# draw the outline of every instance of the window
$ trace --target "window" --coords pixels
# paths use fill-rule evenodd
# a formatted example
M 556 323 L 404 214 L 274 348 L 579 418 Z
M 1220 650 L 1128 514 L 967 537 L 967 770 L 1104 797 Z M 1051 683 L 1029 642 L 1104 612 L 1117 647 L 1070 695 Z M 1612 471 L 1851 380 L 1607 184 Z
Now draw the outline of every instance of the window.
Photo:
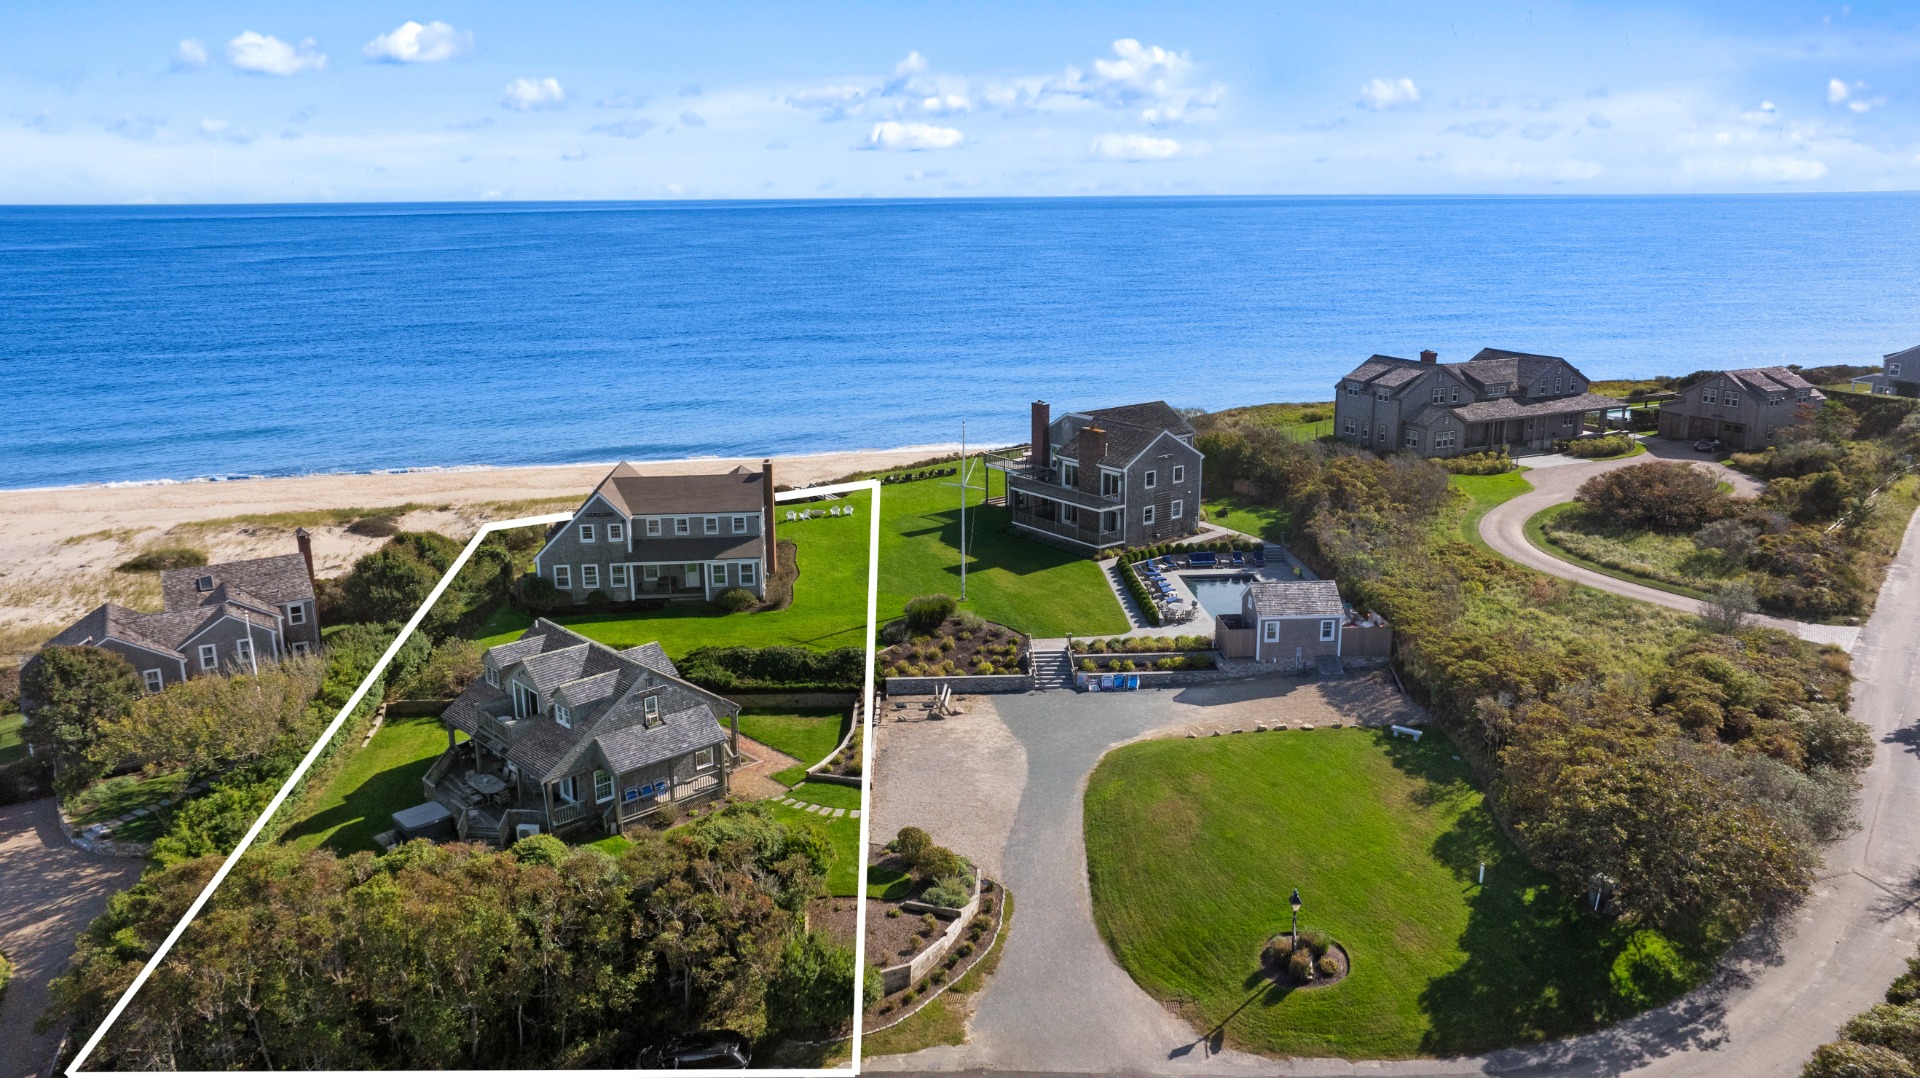
M 1776 394 L 1769 395 L 1768 402 L 1768 407 L 1776 407 L 1782 404 L 1785 396 Z
M 1701 398 L 1703 403 L 1708 404 L 1713 404 L 1717 403 L 1717 390 L 1713 387 L 1708 387 L 1703 390 Z
M 616 588 L 626 588 L 629 582 L 628 578 L 629 568 L 626 564 L 614 564 L 609 567 L 609 586 Z
M 621 543 L 625 541 L 624 525 L 617 523 L 609 523 L 607 526 L 607 541 L 615 543 Z
M 1451 428 L 1435 431 L 1433 446 L 1436 450 L 1453 448 L 1456 444 L 1457 431 Z
M 1508 384 L 1504 383 L 1492 383 L 1487 385 L 1486 392 L 1489 397 L 1498 397 L 1506 395 L 1508 388 Z
M 1118 497 L 1122 495 L 1124 484 L 1124 477 L 1119 473 L 1107 471 L 1103 469 L 1101 473 L 1101 494 L 1106 497 Z M 1152 487 L 1150 479 L 1153 473 L 1148 472 L 1149 480 L 1147 486 Z
M 1144 487 L 1147 489 L 1155 489 L 1157 480 L 1157 472 L 1154 470 L 1149 470 L 1144 473 Z
M 691 524 L 689 518 L 683 517 L 678 517 L 674 519 L 674 535 L 691 535 Z
M 1079 482 L 1078 464 L 1069 462 L 1061 464 L 1061 484 L 1071 487 L 1077 487 Z
M 567 776 L 558 782 L 555 787 L 557 795 L 564 803 L 573 804 L 578 802 L 577 787 L 577 778 L 573 776 Z
M 644 713 L 646 717 L 650 719 L 657 718 L 659 714 L 659 697 L 656 695 L 649 695 L 644 698 Z
M 201 644 L 198 649 L 198 658 L 200 670 L 213 670 L 218 664 L 218 652 L 217 645 L 211 644 Z
M 1360 393 L 1360 385 L 1357 383 L 1349 383 L 1346 387 L 1346 391 L 1349 396 L 1358 396 Z
M 1897 362 L 1887 362 L 1885 365 L 1885 372 L 1888 377 L 1899 377 L 1901 373 L 1901 363 Z
M 714 586 L 726 586 L 728 578 L 727 565 L 723 563 L 710 565 L 711 581 Z
M 497 688 L 499 685 L 499 672 L 496 667 L 486 666 L 484 673 L 484 678 L 488 684 Z
M 662 533 L 662 521 L 658 518 L 650 518 L 646 520 L 646 534 L 649 536 L 660 536 Z
M 162 670 L 157 668 L 142 671 L 145 687 L 148 692 L 159 692 L 164 686 L 164 678 Z
M 1875 385 L 1872 392 L 1877 395 L 1892 395 L 1892 387 L 1884 385 Z
M 1155 522 L 1155 506 L 1149 505 L 1143 508 L 1142 523 L 1149 526 Z
M 1177 485 L 1184 482 L 1184 465 L 1173 465 L 1171 475 L 1171 482 Z
M 1319 637 L 1321 641 L 1332 641 L 1335 637 L 1337 624 L 1335 620 L 1331 619 L 1323 619 L 1320 623 L 1320 635 Z
M 1172 501 L 1170 511 L 1170 519 L 1178 520 L 1183 519 L 1184 511 L 1184 501 L 1180 499 L 1176 499 Z
M 1431 404 L 1441 404 L 1445 402 L 1446 392 L 1446 386 L 1443 384 L 1434 386 L 1431 392 Z
M 1738 394 L 1733 389 L 1729 388 L 1724 396 L 1724 405 L 1728 407 L 1735 407 L 1738 403 Z
M 1810 390 L 1805 388 L 1796 389 L 1795 396 L 1797 401 L 1804 402 L 1810 400 Z
M 1061 515 L 1063 522 L 1078 525 L 1078 507 L 1068 504 L 1063 503 L 1061 509 Z
M 524 718 L 539 713 L 539 694 L 520 681 L 514 681 L 512 685 L 512 689 L 516 718 Z
M 734 534 L 744 534 L 748 531 L 747 517 L 740 515 L 736 515 L 731 518 L 731 529 Z
M 1535 396 L 1542 396 L 1546 395 L 1547 389 L 1547 383 L 1543 376 L 1543 380 L 1539 383 L 1538 387 L 1535 391 Z
M 583 588 L 594 589 L 599 588 L 599 564 L 584 564 L 580 567 L 581 573 L 581 584 Z
M 1420 447 L 1420 435 L 1417 430 L 1409 429 L 1404 433 L 1404 444 L 1406 448 L 1417 449 Z
M 552 710 L 553 718 L 560 726 L 570 728 L 570 709 L 564 704 L 555 699 Z
M 1460 395 L 1460 387 L 1456 384 L 1451 387 L 1450 398 L 1450 403 L 1458 403 Z
M 1390 392 L 1384 390 L 1380 390 L 1375 393 L 1376 400 L 1381 401 L 1389 401 L 1393 398 Z
M 594 794 L 596 803 L 604 803 L 612 800 L 614 796 L 614 780 L 613 776 L 604 771 L 596 769 L 593 773 Z
M 1119 513 L 1115 511 L 1109 511 L 1101 513 L 1101 532 L 1108 533 L 1118 530 L 1120 523 Z
M 235 641 L 234 650 L 236 662 L 242 664 L 250 664 L 253 659 L 252 640 L 244 638 Z
M 558 588 L 565 590 L 571 589 L 572 585 L 571 565 L 555 565 L 552 569 L 552 577 L 554 585 Z
M 719 522 L 717 517 L 704 517 L 703 523 L 704 533 L 708 535 L 714 535 L 719 533 Z
M 695 768 L 701 770 L 711 769 L 714 765 L 714 751 L 711 747 L 697 751 L 695 755 Z
M 1276 620 L 1267 620 L 1262 622 L 1263 642 L 1274 643 L 1280 640 L 1280 623 Z
M 301 625 L 306 623 L 306 609 L 305 602 L 291 604 L 287 607 L 288 625 Z
M 290 646 L 292 654 L 296 656 L 303 656 L 308 654 L 310 649 L 309 644 L 305 641 L 293 641 Z
M 1357 424 L 1355 419 L 1349 417 L 1344 420 L 1343 425 L 1343 433 L 1349 435 L 1353 435 L 1357 433 Z
M 1578 378 L 1572 378 L 1568 384 L 1568 390 L 1572 393 L 1578 393 L 1583 392 L 1583 386 L 1581 382 Z
M 650 564 L 643 566 L 643 580 L 647 582 L 654 582 L 658 580 L 659 576 L 659 566 Z
M 1577 415 L 1570 413 L 1562 416 L 1562 426 L 1565 428 L 1572 428 L 1577 425 L 1578 417 Z
M 579 541 L 583 543 L 593 543 L 596 541 L 595 530 L 595 525 L 588 523 L 582 523 L 578 525 Z
M 1561 375 L 1556 375 L 1554 379 L 1554 391 L 1557 395 L 1563 391 L 1563 381 Z
M 736 566 L 738 584 L 745 587 L 755 586 L 757 575 L 757 564 L 750 562 L 743 562 Z

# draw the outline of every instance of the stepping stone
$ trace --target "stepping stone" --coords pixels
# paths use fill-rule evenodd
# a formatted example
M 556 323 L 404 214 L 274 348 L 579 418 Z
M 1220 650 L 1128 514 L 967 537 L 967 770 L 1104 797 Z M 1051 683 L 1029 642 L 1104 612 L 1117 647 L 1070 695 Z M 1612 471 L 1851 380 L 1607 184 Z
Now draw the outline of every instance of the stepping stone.
M 1222 736 L 1222 732 L 1218 730 L 1215 730 L 1211 732 L 1210 736 L 1214 737 L 1218 737 Z
M 1342 722 L 1337 722 L 1337 721 L 1330 724 L 1331 728 L 1342 728 L 1345 724 Z
M 850 810 L 849 817 L 853 819 L 858 819 L 861 815 L 861 810 Z
M 1315 725 L 1311 723 L 1302 723 L 1300 729 L 1307 731 L 1315 730 Z
M 135 818 L 150 815 L 151 811 L 149 808 L 144 807 L 133 810 L 130 815 Z
M 789 806 L 792 806 L 798 804 L 797 800 L 791 797 L 782 798 L 782 804 Z
M 833 812 L 834 818 L 839 818 L 846 815 L 847 810 L 840 808 L 836 808 Z

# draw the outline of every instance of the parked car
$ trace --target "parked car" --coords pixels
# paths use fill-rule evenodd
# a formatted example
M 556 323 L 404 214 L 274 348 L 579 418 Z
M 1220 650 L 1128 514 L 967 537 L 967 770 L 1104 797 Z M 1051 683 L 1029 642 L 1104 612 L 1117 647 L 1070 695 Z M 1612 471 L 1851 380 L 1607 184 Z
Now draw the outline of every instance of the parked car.
M 1701 452 L 1718 453 L 1724 449 L 1724 444 L 1720 439 L 1708 437 L 1697 440 L 1694 444 L 1694 449 Z
M 751 1043 L 744 1035 L 728 1030 L 709 1030 L 675 1036 L 663 1043 L 643 1049 L 636 1062 L 637 1068 L 652 1070 L 695 1069 L 747 1069 L 751 1061 Z

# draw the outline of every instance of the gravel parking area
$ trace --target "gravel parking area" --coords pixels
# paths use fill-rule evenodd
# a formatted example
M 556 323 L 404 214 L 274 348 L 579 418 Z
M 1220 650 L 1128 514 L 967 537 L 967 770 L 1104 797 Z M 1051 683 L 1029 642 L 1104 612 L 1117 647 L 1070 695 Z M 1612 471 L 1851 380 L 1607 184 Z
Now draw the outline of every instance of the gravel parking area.
M 911 698 L 904 710 L 888 705 L 879 712 L 875 745 L 871 837 L 875 843 L 889 842 L 900 827 L 912 825 L 926 830 L 936 841 L 973 861 L 990 878 L 1000 878 L 1007 839 L 1027 780 L 1027 752 L 997 712 L 993 697 L 977 696 L 960 699 L 961 716 L 929 719 L 920 699 Z

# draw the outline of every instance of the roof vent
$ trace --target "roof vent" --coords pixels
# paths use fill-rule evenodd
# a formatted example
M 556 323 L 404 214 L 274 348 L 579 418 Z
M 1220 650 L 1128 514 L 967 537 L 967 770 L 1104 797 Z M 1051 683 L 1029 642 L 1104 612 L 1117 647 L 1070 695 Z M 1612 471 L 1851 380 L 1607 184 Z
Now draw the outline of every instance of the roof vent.
M 196 588 L 198 592 L 209 592 L 213 590 L 215 586 L 214 579 L 211 575 L 202 575 L 196 582 Z

